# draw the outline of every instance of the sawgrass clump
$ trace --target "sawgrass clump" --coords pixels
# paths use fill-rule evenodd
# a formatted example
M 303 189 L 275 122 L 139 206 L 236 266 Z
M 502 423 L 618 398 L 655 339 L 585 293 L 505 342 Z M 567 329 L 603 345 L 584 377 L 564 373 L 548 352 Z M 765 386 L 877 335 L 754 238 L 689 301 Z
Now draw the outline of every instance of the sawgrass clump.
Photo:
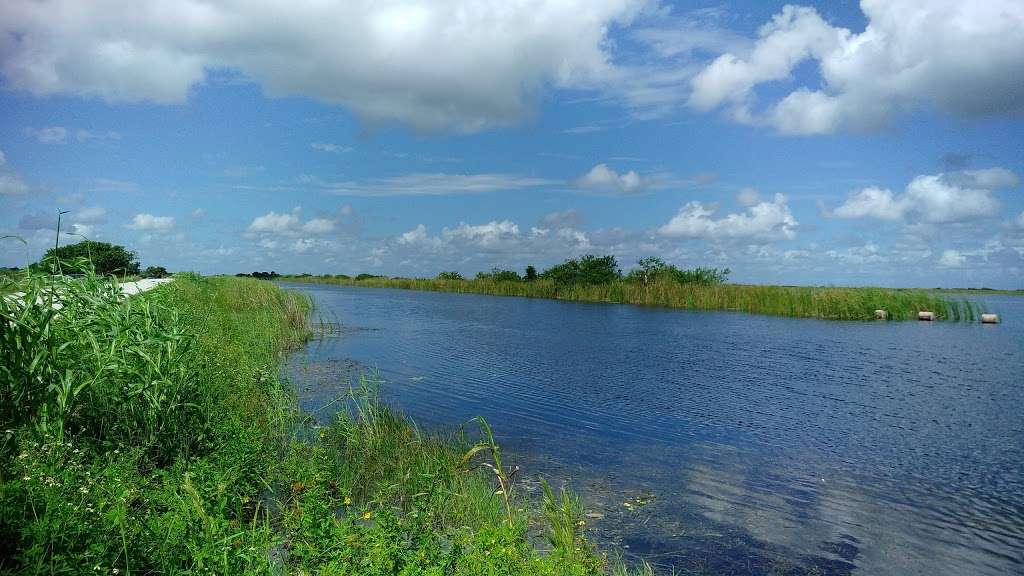
M 374 277 L 361 280 L 310 276 L 306 277 L 285 277 L 289 280 L 312 283 L 511 296 L 658 306 L 700 310 L 721 310 L 781 316 L 842 320 L 872 320 L 876 309 L 885 309 L 892 320 L 916 319 L 920 310 L 934 311 L 940 320 L 973 321 L 983 312 L 980 306 L 966 299 L 949 296 L 926 290 L 861 287 L 812 287 L 752 285 L 706 282 L 679 282 L 672 279 L 656 278 L 649 282 L 617 280 L 599 284 L 567 284 L 551 280 L 540 279 L 533 281 L 496 281 L 488 278 L 468 280 L 393 278 Z

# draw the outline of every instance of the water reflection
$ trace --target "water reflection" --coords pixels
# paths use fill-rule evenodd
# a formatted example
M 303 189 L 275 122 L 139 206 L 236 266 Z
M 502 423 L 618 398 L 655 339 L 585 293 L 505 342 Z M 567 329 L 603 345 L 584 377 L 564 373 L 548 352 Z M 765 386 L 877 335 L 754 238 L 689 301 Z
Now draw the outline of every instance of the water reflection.
M 590 510 L 589 528 L 596 539 L 663 566 L 698 573 L 775 574 L 1000 574 L 1024 571 L 1024 427 L 1017 411 L 1024 397 L 1024 334 L 1015 319 L 1024 319 L 1022 300 L 996 298 L 988 303 L 1005 318 L 1001 326 L 901 323 L 843 323 L 518 299 L 350 288 L 302 287 L 315 296 L 319 310 L 344 326 L 295 356 L 291 364 L 304 406 L 327 417 L 334 399 L 357 373 L 380 366 L 388 399 L 427 427 L 449 426 L 479 414 L 487 418 L 526 471 L 571 482 Z

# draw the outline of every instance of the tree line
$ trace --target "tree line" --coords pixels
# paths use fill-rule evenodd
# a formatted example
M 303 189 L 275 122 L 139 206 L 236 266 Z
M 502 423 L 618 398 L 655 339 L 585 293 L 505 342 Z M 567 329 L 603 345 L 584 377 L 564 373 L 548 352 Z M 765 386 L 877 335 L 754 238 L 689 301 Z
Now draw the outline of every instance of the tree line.
M 672 282 L 688 284 L 721 284 L 726 282 L 731 272 L 730 268 L 700 267 L 689 269 L 681 269 L 657 257 L 647 257 L 639 259 L 637 267 L 626 274 L 621 273 L 616 257 L 612 255 L 599 256 L 586 255 L 577 259 L 572 258 L 551 267 L 538 274 L 534 266 L 527 266 L 522 275 L 513 270 L 495 268 L 490 271 L 477 273 L 475 279 L 502 282 L 534 281 L 538 279 L 549 280 L 559 284 L 569 285 L 576 284 L 595 285 L 623 281 L 644 284 L 659 282 Z M 467 280 L 461 273 L 453 271 L 447 271 L 437 274 L 437 280 Z

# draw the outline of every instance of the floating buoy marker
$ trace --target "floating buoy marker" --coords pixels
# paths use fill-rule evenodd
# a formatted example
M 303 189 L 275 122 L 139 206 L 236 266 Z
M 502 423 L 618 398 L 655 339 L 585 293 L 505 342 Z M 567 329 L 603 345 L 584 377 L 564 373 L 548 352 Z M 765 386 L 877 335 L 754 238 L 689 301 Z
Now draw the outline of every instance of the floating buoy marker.
M 919 311 L 918 318 L 921 321 L 935 321 L 935 313 L 930 311 Z
M 887 311 L 880 309 L 874 311 L 874 315 L 875 319 L 882 320 L 888 319 L 887 318 Z
M 999 318 L 997 314 L 987 313 L 981 315 L 981 322 L 984 324 L 999 324 Z

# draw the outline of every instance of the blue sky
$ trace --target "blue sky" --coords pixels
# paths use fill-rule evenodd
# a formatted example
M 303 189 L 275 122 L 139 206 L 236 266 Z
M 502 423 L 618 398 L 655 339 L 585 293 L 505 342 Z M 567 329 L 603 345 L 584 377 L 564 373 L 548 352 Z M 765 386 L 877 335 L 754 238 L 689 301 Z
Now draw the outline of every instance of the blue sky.
M 86 9 L 78 1 L 12 1 L 0 7 L 0 235 L 18 235 L 28 242 L 0 241 L 0 266 L 24 266 L 52 244 L 55 211 L 69 209 L 66 243 L 85 237 L 127 245 L 147 264 L 212 273 L 251 271 L 433 275 L 442 270 L 541 267 L 584 253 L 616 254 L 625 269 L 645 255 L 658 255 L 681 266 L 729 266 L 736 281 L 805 284 L 1024 287 L 1024 82 L 1024 7 L 1018 2 L 840 2 L 788 6 L 767 2 L 670 4 L 629 0 L 491 2 L 253 3 L 145 2 Z

